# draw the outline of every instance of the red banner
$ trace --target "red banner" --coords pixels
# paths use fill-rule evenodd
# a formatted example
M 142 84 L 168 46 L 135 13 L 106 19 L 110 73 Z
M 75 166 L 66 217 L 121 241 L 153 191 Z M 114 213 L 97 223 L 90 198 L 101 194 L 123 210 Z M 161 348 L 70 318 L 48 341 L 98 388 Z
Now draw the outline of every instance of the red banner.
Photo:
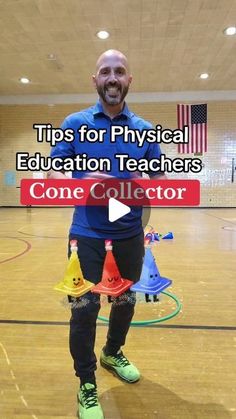
M 137 206 L 148 206 L 152 207 L 163 206 L 198 206 L 200 203 L 200 182 L 197 180 L 163 180 L 137 179 L 133 180 L 125 179 L 108 179 L 103 181 L 94 179 L 90 180 L 66 179 L 55 180 L 49 179 L 45 180 L 37 179 L 23 179 L 21 182 L 21 205 L 54 206 L 56 205 L 71 206 L 87 205 L 92 206 L 104 206 L 108 205 L 109 199 L 114 198 L 126 205 Z

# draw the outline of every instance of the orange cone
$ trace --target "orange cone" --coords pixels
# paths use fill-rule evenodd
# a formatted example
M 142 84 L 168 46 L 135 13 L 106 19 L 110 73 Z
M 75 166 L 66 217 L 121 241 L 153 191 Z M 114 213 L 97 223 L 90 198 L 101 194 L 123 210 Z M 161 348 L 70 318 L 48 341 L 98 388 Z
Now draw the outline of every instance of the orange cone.
M 54 287 L 55 290 L 62 292 L 70 296 L 79 297 L 83 295 L 89 291 L 94 287 L 94 284 L 89 281 L 85 280 L 83 277 L 77 252 L 77 243 L 74 239 L 70 242 L 71 248 L 71 255 L 67 266 L 65 275 L 63 280 Z
M 128 289 L 129 289 L 133 282 L 127 279 L 122 279 L 114 257 L 112 251 L 111 241 L 109 241 L 109 245 L 106 245 L 106 255 L 103 268 L 102 279 L 91 291 L 95 293 L 104 294 L 110 296 L 117 297 L 123 293 Z M 108 243 L 108 241 L 105 242 Z

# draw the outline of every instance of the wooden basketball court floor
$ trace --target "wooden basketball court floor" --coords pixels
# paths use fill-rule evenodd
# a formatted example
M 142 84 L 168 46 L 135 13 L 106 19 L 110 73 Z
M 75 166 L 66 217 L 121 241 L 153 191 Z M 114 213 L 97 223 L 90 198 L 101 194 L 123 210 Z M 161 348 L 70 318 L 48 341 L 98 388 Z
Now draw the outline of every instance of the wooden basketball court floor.
M 99 366 L 97 372 L 98 388 L 106 419 L 214 419 L 236 418 L 236 218 L 236 209 L 153 209 L 150 222 L 160 233 L 174 232 L 174 240 L 160 242 L 152 249 L 161 274 L 174 280 L 170 291 L 179 298 L 183 306 L 179 315 L 168 321 L 144 327 L 131 327 L 124 353 L 138 366 L 142 374 L 141 381 L 133 385 L 123 383 Z M 68 322 L 71 312 L 63 295 L 53 290 L 53 286 L 63 277 L 66 263 L 67 234 L 73 209 L 67 208 L 27 208 L 14 209 L 1 208 L 0 213 L 0 268 L 1 272 L 0 291 L 0 419 L 26 419 L 75 418 L 77 383 L 68 348 Z M 159 303 L 145 302 L 139 297 L 136 311 L 135 320 L 155 319 L 166 315 L 175 309 L 174 301 L 163 295 Z M 105 340 L 107 325 L 98 320 L 96 349 L 97 357 Z M 100 314 L 107 315 L 110 307 L 104 298 Z

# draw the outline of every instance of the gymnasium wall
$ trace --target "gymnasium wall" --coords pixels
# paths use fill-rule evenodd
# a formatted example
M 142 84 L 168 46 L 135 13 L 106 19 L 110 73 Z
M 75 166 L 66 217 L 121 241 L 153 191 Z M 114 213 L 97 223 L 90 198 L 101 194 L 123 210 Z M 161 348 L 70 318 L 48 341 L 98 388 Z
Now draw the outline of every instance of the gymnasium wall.
M 0 106 L 0 206 L 20 206 L 20 191 L 19 187 L 21 178 L 32 178 L 32 172 L 20 172 L 16 173 L 15 168 L 16 153 L 25 151 L 32 155 L 37 151 L 46 156 L 49 154 L 50 146 L 45 143 L 37 143 L 36 138 L 36 131 L 31 127 L 35 123 L 51 123 L 54 127 L 58 127 L 66 115 L 84 108 L 89 105 L 76 104 L 74 105 L 57 105 L 53 106 L 41 105 L 22 105 Z M 170 178 L 198 178 L 201 182 L 201 207 L 236 207 L 236 182 L 231 184 L 231 166 L 233 156 L 236 164 L 236 101 L 223 102 L 208 102 L 208 151 L 202 158 L 204 167 L 200 174 L 170 174 Z M 176 103 L 142 103 L 130 105 L 131 110 L 155 124 L 161 124 L 163 128 L 169 128 L 173 129 L 177 127 L 176 118 Z M 162 151 L 171 158 L 177 157 L 177 145 L 171 144 L 162 146 Z

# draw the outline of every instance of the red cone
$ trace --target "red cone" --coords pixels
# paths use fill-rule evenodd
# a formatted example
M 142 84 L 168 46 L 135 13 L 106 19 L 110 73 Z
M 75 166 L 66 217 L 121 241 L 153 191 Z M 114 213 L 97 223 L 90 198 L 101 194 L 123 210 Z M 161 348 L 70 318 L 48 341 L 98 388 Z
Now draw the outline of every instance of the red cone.
M 116 297 L 120 295 L 130 288 L 133 282 L 127 279 L 122 279 L 114 257 L 111 250 L 107 250 L 103 268 L 102 280 L 91 290 L 92 292 L 106 295 Z

